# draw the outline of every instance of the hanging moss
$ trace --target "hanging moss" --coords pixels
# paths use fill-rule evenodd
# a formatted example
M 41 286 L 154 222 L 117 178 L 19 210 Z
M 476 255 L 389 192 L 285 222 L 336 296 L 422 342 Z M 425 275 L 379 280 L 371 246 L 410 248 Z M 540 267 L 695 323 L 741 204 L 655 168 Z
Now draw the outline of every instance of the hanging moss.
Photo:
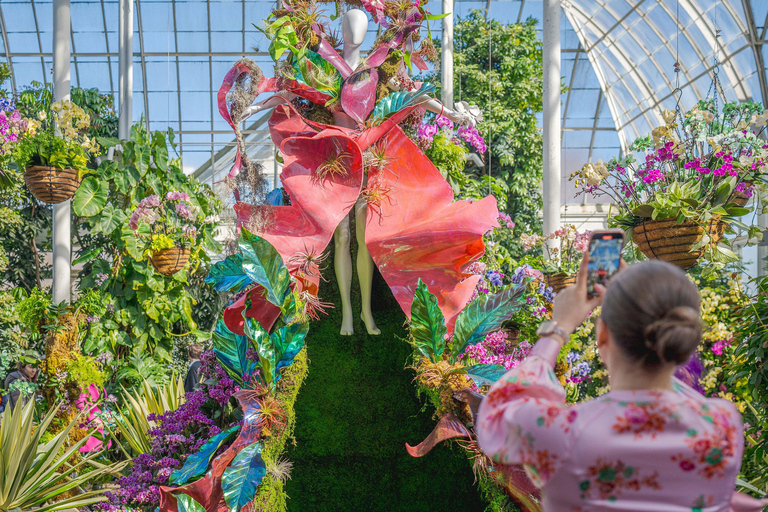
M 289 448 L 288 455 L 293 464 L 291 479 L 287 482 L 288 510 L 292 512 L 337 511 L 353 512 L 357 511 L 374 512 L 461 510 L 465 512 L 482 511 L 485 507 L 471 471 L 471 465 L 463 451 L 442 444 L 423 458 L 411 458 L 405 450 L 405 442 L 415 446 L 428 435 L 435 425 L 431 408 L 424 408 L 422 400 L 417 397 L 413 371 L 405 368 L 413 350 L 403 339 L 405 317 L 379 273 L 374 279 L 373 302 L 375 320 L 382 333 L 378 336 L 368 336 L 359 318 L 360 304 L 358 284 L 355 277 L 352 288 L 355 317 L 355 336 L 340 337 L 341 305 L 331 257 L 328 261 L 320 294 L 322 300 L 332 302 L 337 306 L 327 317 L 312 323 L 306 349 L 310 361 L 309 374 L 296 403 L 295 447 Z

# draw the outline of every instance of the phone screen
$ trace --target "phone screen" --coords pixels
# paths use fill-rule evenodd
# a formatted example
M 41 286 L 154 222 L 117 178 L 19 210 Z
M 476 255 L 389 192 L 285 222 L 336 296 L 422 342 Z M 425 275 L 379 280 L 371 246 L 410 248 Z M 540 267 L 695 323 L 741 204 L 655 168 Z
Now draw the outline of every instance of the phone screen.
M 592 234 L 590 241 L 587 286 L 587 291 L 590 298 L 596 295 L 594 285 L 599 284 L 605 286 L 608 281 L 618 270 L 621 259 L 624 240 L 624 236 L 623 232 L 597 232 Z

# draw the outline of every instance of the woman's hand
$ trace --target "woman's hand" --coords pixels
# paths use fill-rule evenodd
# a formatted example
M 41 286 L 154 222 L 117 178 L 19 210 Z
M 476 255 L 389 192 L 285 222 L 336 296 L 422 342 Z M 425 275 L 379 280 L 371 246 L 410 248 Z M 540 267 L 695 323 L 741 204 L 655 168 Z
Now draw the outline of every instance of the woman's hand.
M 595 285 L 596 296 L 590 299 L 587 295 L 587 287 L 589 254 L 585 253 L 578 273 L 576 285 L 566 288 L 557 294 L 554 302 L 552 318 L 560 327 L 569 333 L 573 332 L 589 315 L 594 309 L 602 304 L 605 287 L 599 284 Z M 619 270 L 626 268 L 626 263 L 622 260 L 619 266 Z

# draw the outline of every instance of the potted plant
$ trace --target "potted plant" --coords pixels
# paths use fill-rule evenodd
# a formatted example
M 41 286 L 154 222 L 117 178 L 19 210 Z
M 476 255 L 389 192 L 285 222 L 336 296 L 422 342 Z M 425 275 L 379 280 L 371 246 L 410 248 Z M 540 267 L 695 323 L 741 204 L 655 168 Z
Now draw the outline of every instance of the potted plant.
M 542 271 L 548 286 L 552 287 L 555 294 L 568 286 L 575 284 L 576 277 L 583 254 L 588 248 L 590 232 L 579 233 L 575 226 L 571 224 L 546 236 L 535 234 L 529 235 L 521 234 L 521 241 L 525 250 L 530 252 L 534 249 L 542 251 L 544 258 L 539 258 L 526 257 L 526 262 Z
M 157 271 L 163 275 L 170 276 L 182 270 L 189 261 L 191 246 L 198 234 L 194 224 L 200 212 L 199 208 L 190 202 L 190 196 L 183 192 L 171 191 L 163 198 L 158 195 L 151 195 L 141 200 L 138 206 L 132 213 L 129 224 L 140 244 L 140 248 L 149 259 Z
M 750 212 L 740 195 L 748 197 L 760 189 L 759 179 L 768 161 L 768 147 L 758 137 L 764 129 L 768 118 L 759 104 L 752 102 L 725 104 L 722 114 L 718 113 L 713 100 L 703 100 L 683 116 L 671 111 L 664 112 L 665 124 L 653 130 L 652 135 L 637 139 L 629 148 L 646 156 L 637 162 L 633 153 L 607 162 L 588 163 L 570 177 L 583 192 L 609 196 L 618 210 L 609 220 L 610 225 L 625 228 L 645 257 L 671 262 L 683 269 L 691 268 L 703 255 L 712 263 L 711 270 L 720 269 L 728 262 L 738 258 L 728 247 L 724 232 L 736 228 L 746 231 L 751 244 L 761 239 L 759 226 L 743 224 L 738 218 Z
M 24 178 L 31 193 L 40 201 L 50 204 L 55 204 L 71 199 L 79 187 L 81 179 L 88 171 L 87 166 L 92 156 L 99 155 L 99 147 L 95 140 L 88 137 L 87 132 L 91 120 L 84 110 L 69 100 L 52 103 L 49 109 L 38 110 L 37 119 L 27 120 L 28 128 L 15 149 L 13 158 L 19 169 L 25 169 Z

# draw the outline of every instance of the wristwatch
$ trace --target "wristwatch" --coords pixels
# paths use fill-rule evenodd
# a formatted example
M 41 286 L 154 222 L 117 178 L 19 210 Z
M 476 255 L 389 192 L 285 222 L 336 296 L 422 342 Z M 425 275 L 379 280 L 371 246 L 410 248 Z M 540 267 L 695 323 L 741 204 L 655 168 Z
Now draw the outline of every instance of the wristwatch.
M 566 330 L 561 327 L 554 321 L 549 320 L 541 323 L 539 327 L 536 332 L 539 338 L 551 336 L 556 335 L 562 338 L 563 343 L 567 343 L 570 338 L 570 334 Z

